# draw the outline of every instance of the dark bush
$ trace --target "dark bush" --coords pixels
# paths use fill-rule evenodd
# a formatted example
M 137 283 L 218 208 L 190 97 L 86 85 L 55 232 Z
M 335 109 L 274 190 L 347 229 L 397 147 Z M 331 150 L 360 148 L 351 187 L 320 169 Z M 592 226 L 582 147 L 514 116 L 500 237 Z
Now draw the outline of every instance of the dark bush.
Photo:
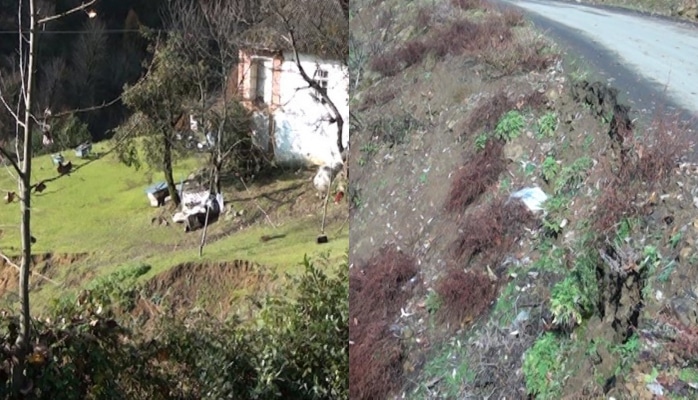
M 496 296 L 496 287 L 485 273 L 469 272 L 455 268 L 450 270 L 438 280 L 434 288 L 440 301 L 440 306 L 436 314 L 439 323 L 449 323 L 453 329 L 471 321 L 486 311 L 489 306 Z
M 467 214 L 459 229 L 460 235 L 453 245 L 454 256 L 459 260 L 465 260 L 467 265 L 474 256 L 482 253 L 492 265 L 496 265 L 498 260 L 505 255 L 520 236 L 522 226 L 529 223 L 533 220 L 533 216 L 523 203 L 517 200 L 508 201 L 503 198 L 496 198 Z
M 350 341 L 349 356 L 349 377 L 350 399 L 383 399 L 402 385 L 403 375 L 402 361 L 404 356 L 401 343 L 388 329 L 411 292 L 404 288 L 417 273 L 417 268 L 412 258 L 393 248 L 385 248 L 366 264 L 355 266 L 350 275 L 350 320 L 349 337 Z
M 298 277 L 289 277 L 293 292 L 270 297 L 263 304 L 257 320 L 244 324 L 235 319 L 221 321 L 204 312 L 191 311 L 185 319 L 161 316 L 158 324 L 151 324 L 148 332 L 140 332 L 121 324 L 108 315 L 121 313 L 107 308 L 124 304 L 115 298 L 122 294 L 130 299 L 133 293 L 114 289 L 131 277 L 131 272 L 121 275 L 111 283 L 100 283 L 79 297 L 75 305 L 59 307 L 61 313 L 50 319 L 56 322 L 34 321 L 35 342 L 29 357 L 27 374 L 31 387 L 26 398 L 41 399 L 174 399 L 228 398 L 245 399 L 287 398 L 292 399 L 348 399 L 348 265 L 342 264 L 334 277 L 329 277 L 306 258 L 305 273 Z M 2 348 L 10 348 L 16 339 L 17 317 L 4 319 L 2 326 Z M 0 368 L 0 398 L 7 398 L 10 387 L 9 366 L 13 356 L 8 352 L 0 352 L 7 369 Z M 142 273 L 142 267 L 133 272 Z
M 476 153 L 460 168 L 455 172 L 451 186 L 450 192 L 446 202 L 446 207 L 447 211 L 461 213 L 491 186 L 495 184 L 498 180 L 499 175 L 506 169 L 506 162 L 502 156 L 503 142 L 496 140 L 489 140 L 483 150 Z

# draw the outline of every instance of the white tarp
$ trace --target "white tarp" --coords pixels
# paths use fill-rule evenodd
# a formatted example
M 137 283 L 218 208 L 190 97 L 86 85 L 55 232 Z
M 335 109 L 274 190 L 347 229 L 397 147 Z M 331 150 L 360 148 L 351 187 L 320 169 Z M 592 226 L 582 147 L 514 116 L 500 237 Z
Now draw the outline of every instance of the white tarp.
M 542 204 L 547 200 L 548 196 L 538 187 L 533 187 L 529 188 L 525 188 L 511 194 L 510 198 L 518 198 L 526 205 L 529 210 L 533 212 L 537 212 L 543 210 Z

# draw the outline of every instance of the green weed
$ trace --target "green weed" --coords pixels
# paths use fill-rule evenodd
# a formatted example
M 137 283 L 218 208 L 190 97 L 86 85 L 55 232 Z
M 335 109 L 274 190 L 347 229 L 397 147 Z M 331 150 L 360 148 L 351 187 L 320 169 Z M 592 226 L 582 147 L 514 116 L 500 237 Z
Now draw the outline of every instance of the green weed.
M 551 156 L 547 156 L 542 164 L 542 172 L 543 178 L 547 183 L 552 182 L 555 177 L 557 176 L 560 171 L 560 167 L 555 158 Z
M 593 162 L 591 158 L 587 157 L 581 157 L 573 162 L 571 165 L 563 167 L 558 175 L 558 178 L 555 184 L 555 193 L 572 193 L 576 191 L 579 185 L 583 182 L 587 175 L 587 171 L 593 166 Z
M 486 146 L 489 139 L 489 135 L 486 133 L 481 133 L 475 137 L 475 147 L 477 151 L 482 151 Z
M 570 327 L 582 323 L 582 318 L 581 309 L 583 308 L 581 302 L 585 300 L 574 278 L 568 277 L 557 284 L 552 288 L 551 295 L 551 311 L 554 316 L 554 323 Z
M 680 231 L 675 234 L 669 239 L 669 244 L 670 242 L 671 247 L 675 249 L 681 241 L 683 235 Z
M 679 372 L 678 376 L 681 381 L 688 383 L 698 384 L 698 369 L 692 368 L 682 368 Z
M 440 298 L 436 292 L 432 290 L 430 290 L 426 297 L 425 301 L 425 305 L 426 309 L 429 314 L 435 314 L 441 308 L 442 302 Z
M 523 115 L 517 111 L 513 110 L 504 114 L 499 121 L 494 132 L 496 138 L 508 142 L 520 136 L 525 125 L 525 121 Z
M 547 137 L 553 137 L 558 124 L 557 115 L 553 112 L 548 112 L 538 119 L 538 127 L 537 131 L 540 138 Z
M 534 346 L 525 353 L 522 369 L 525 377 L 526 389 L 529 395 L 533 395 L 536 399 L 550 399 L 559 398 L 563 382 L 560 378 L 564 369 L 564 355 L 566 348 L 552 333 L 548 332 L 543 335 L 535 342 Z

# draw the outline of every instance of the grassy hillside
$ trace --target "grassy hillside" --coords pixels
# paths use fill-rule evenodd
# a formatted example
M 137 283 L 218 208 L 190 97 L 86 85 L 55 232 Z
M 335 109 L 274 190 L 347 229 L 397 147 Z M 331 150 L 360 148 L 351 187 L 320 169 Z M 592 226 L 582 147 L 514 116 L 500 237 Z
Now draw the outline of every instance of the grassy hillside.
M 145 194 L 145 187 L 162 180 L 161 173 L 144 170 L 137 171 L 120 164 L 111 153 L 92 161 L 78 160 L 70 151 L 64 153 L 76 168 L 73 173 L 48 182 L 46 190 L 33 196 L 32 230 L 37 242 L 33 247 L 33 253 L 43 256 L 36 269 L 57 283 L 49 283 L 37 277 L 32 280 L 37 284 L 34 306 L 40 308 L 51 298 L 75 292 L 93 280 L 123 268 L 144 264 L 152 266 L 149 273 L 139 278 L 143 281 L 156 277 L 173 266 L 187 262 L 200 263 L 242 260 L 273 268 L 278 273 L 297 271 L 305 253 L 312 257 L 328 253 L 333 260 L 343 257 L 348 247 L 348 225 L 337 234 L 346 214 L 341 205 L 330 204 L 328 232 L 330 242 L 322 246 L 315 244 L 321 221 L 320 200 L 316 197 L 310 181 L 312 171 L 277 171 L 275 175 L 260 178 L 244 187 L 239 181 L 230 182 L 225 190 L 226 200 L 235 210 L 209 227 L 207 244 L 202 259 L 197 254 L 202 231 L 186 233 L 181 225 L 161 226 L 150 221 L 159 215 L 169 219 L 170 214 L 161 209 L 151 208 Z M 0 249 L 9 257 L 19 252 L 19 206 L 16 202 L 0 205 Z M 57 173 L 48 155 L 34 159 L 34 182 L 56 178 Z M 193 157 L 178 163 L 175 167 L 175 180 L 184 179 L 204 161 Z M 4 265 L 0 288 L 5 288 L 4 297 L 13 299 L 16 274 L 11 267 Z M 16 190 L 16 184 L 9 174 L 0 174 L 0 191 Z M 108 151 L 110 143 L 101 143 L 95 146 L 96 153 Z M 262 236 L 273 237 L 268 241 L 261 241 Z

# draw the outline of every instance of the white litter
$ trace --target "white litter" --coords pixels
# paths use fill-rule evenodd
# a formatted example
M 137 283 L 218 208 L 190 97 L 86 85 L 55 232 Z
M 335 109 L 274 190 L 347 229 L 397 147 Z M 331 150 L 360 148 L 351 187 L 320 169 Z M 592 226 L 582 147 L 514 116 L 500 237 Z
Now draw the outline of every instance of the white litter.
M 547 200 L 548 196 L 538 187 L 532 187 L 528 188 L 525 188 L 511 194 L 509 198 L 517 198 L 521 200 L 527 207 L 530 211 L 535 212 L 543 210 L 542 204 Z

